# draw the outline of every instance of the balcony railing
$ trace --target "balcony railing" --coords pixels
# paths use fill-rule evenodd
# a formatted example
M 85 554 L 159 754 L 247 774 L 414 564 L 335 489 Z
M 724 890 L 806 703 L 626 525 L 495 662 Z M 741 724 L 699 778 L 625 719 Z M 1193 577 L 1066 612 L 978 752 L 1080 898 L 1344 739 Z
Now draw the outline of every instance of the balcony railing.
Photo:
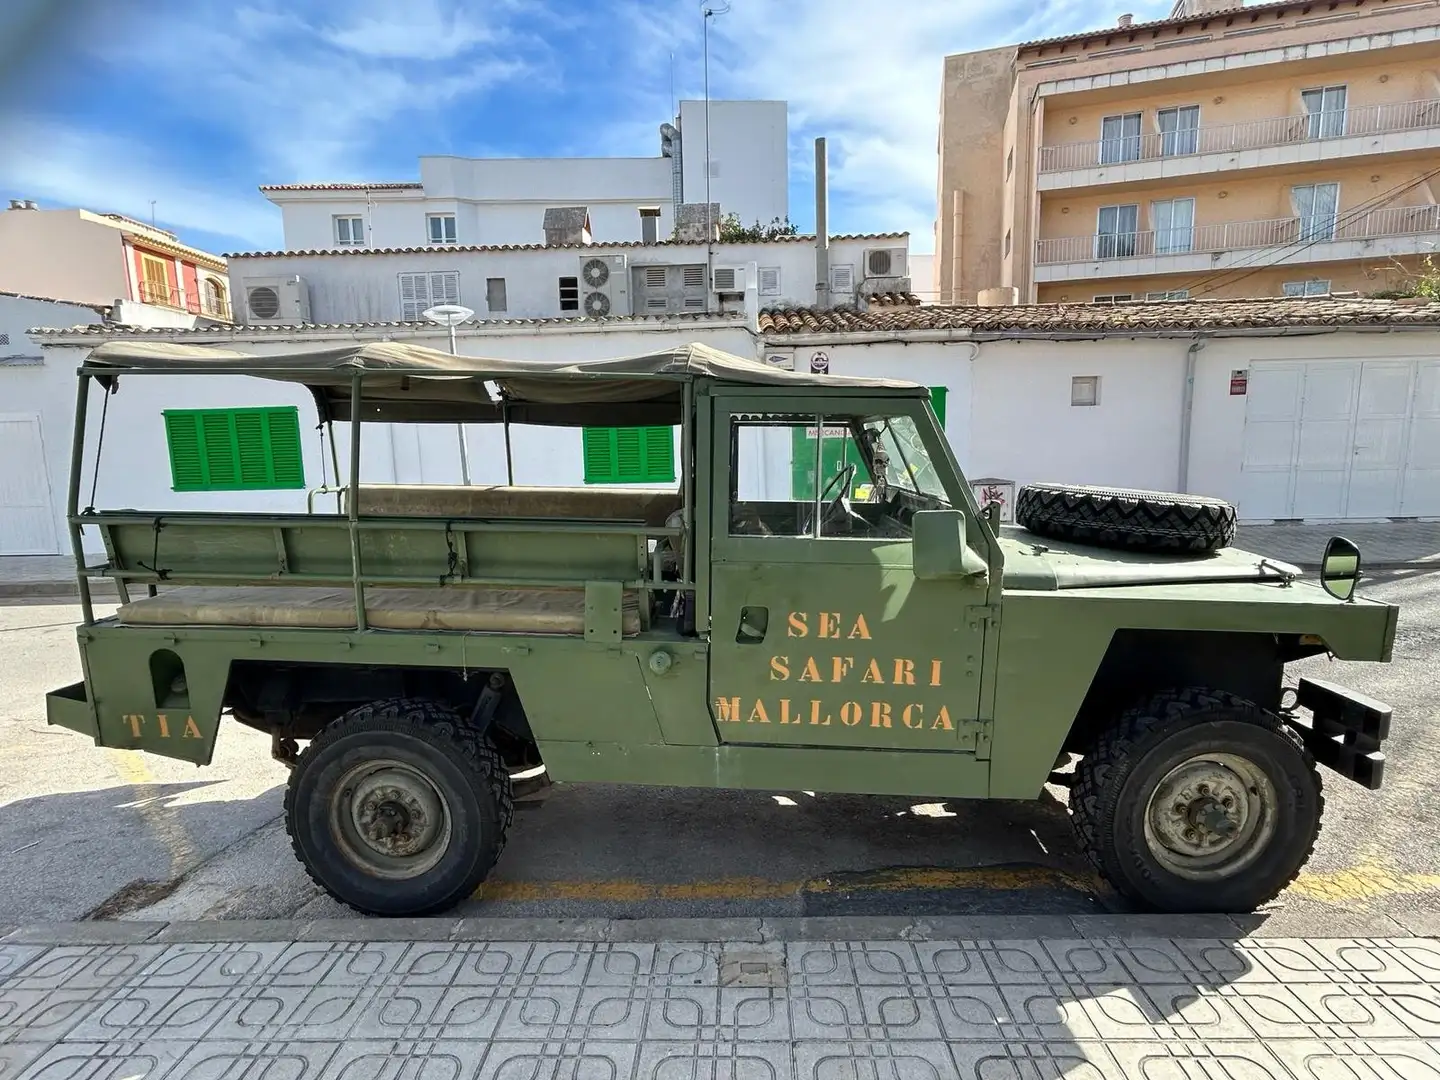
M 1040 240 L 1037 245 L 1037 264 L 1045 265 L 1268 248 L 1297 247 L 1297 253 L 1312 243 L 1372 239 L 1440 232 L 1440 204 L 1378 209 L 1359 214 L 1324 215 L 1235 222 L 1179 228 L 1096 234 L 1087 236 Z
M 229 321 L 231 316 L 228 300 L 223 297 L 199 297 L 189 294 L 181 294 L 180 290 L 163 283 L 142 278 L 138 283 L 139 302 L 168 307 L 211 318 Z
M 1039 172 L 1046 173 L 1188 156 L 1275 147 L 1347 137 L 1381 134 L 1440 127 L 1440 99 L 1428 99 L 1309 114 L 1275 117 L 1234 123 L 1041 147 Z

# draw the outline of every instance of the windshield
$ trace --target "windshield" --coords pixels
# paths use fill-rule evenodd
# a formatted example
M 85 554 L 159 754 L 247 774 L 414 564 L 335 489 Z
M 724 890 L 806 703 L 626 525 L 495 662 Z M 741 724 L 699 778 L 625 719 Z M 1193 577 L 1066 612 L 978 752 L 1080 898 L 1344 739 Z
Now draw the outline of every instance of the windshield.
M 925 448 L 913 418 L 906 416 L 873 419 L 866 422 L 865 429 L 877 451 L 876 464 L 883 467 L 888 486 L 905 490 L 935 500 L 940 506 L 949 507 L 950 503 L 931 458 Z

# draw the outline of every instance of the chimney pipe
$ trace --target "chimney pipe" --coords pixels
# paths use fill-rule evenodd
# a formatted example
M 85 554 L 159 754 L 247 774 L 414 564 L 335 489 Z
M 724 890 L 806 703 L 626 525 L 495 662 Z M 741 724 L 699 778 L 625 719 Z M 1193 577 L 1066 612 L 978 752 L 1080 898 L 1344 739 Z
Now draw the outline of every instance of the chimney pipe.
M 825 137 L 816 137 L 815 142 L 815 222 L 816 302 L 818 308 L 825 309 L 829 307 L 829 265 L 827 155 Z
M 1131 27 L 1133 23 L 1133 15 L 1128 13 L 1119 16 L 1118 21 L 1118 26 L 1123 29 Z

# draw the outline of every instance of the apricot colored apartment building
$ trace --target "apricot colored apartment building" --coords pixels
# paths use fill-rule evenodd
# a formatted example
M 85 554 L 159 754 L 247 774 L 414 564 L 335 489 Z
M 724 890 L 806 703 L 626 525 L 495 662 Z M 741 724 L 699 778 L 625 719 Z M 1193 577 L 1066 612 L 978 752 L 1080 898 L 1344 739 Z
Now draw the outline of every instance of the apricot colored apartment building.
M 1434 0 L 1334 0 L 1237 5 L 1231 0 L 1179 0 L 1169 20 L 1137 24 L 1125 15 L 1111 28 L 946 57 L 943 76 L 935 272 L 941 303 L 1065 302 L 1317 294 L 1355 290 L 1363 295 L 1401 286 L 1426 255 L 1440 251 L 1440 4 Z

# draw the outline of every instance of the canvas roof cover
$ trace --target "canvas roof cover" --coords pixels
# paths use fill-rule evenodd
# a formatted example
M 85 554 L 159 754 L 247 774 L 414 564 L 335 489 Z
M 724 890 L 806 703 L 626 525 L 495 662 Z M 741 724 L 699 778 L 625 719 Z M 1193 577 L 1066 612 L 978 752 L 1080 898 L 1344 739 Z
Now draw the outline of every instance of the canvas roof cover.
M 84 366 L 105 380 L 121 372 L 240 374 L 300 383 L 311 390 L 323 418 L 348 421 L 353 375 L 363 374 L 361 413 L 365 420 L 404 422 L 496 422 L 578 425 L 671 424 L 679 421 L 684 381 L 704 378 L 735 385 L 774 386 L 798 390 L 848 388 L 872 391 L 883 396 L 925 397 L 927 389 L 906 381 L 797 373 L 694 343 L 636 356 L 584 361 L 527 361 L 454 355 L 422 346 L 390 342 L 360 343 L 266 355 L 251 354 L 229 349 L 169 343 L 115 341 L 94 348 Z M 485 383 L 497 385 L 502 400 L 494 401 Z

